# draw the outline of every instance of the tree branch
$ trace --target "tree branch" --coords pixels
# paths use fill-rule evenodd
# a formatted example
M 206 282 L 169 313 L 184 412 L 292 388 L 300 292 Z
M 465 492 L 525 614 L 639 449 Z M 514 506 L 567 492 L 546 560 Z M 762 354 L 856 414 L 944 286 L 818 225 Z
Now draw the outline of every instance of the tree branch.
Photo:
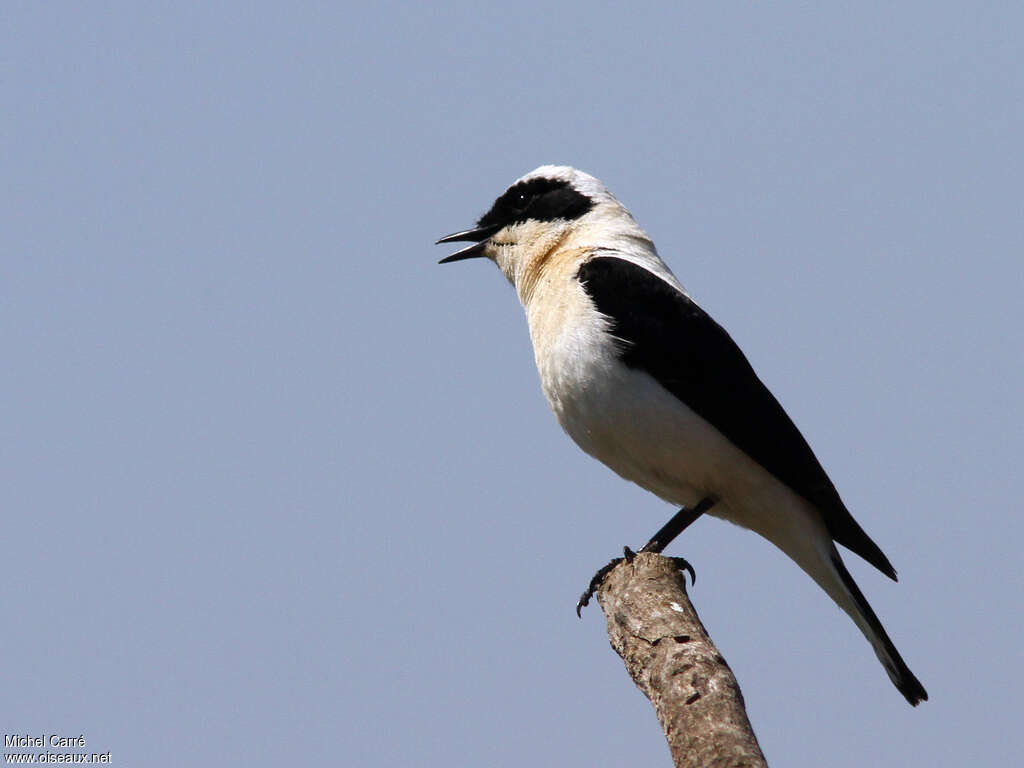
M 746 714 L 741 691 L 729 667 L 708 636 L 685 592 L 685 579 L 672 559 L 652 553 L 638 553 L 631 562 L 622 561 L 608 574 L 598 590 L 598 600 L 606 617 L 611 646 L 622 658 L 631 677 L 653 705 L 665 733 L 676 768 L 752 768 L 767 767 Z

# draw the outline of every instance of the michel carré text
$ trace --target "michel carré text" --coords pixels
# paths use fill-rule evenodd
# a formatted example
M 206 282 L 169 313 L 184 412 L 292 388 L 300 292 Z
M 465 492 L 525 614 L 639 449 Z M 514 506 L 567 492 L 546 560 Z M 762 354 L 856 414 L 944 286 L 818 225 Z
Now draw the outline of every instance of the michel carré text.
M 84 748 L 86 743 L 83 735 L 73 736 L 62 736 L 55 734 L 34 736 L 32 735 L 4 734 L 4 747 L 31 748 L 53 747 L 60 748 Z

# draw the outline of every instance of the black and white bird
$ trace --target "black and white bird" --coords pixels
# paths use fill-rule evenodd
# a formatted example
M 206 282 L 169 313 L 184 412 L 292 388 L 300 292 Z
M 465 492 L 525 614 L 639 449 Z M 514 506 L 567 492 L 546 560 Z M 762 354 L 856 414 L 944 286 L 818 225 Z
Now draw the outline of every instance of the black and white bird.
M 895 580 L 897 574 L 887 558 L 853 518 L 804 438 L 724 329 L 696 304 L 658 255 L 652 240 L 598 179 L 568 166 L 542 166 L 513 183 L 472 228 L 438 240 L 472 242 L 440 263 L 483 257 L 494 261 L 514 287 L 525 310 L 543 391 L 561 426 L 583 450 L 622 476 L 683 509 L 646 547 L 659 552 L 671 537 L 704 511 L 758 533 L 786 553 L 852 618 L 871 644 L 894 684 L 913 706 L 928 698 L 926 691 L 907 666 L 842 561 L 835 544 L 840 543 Z

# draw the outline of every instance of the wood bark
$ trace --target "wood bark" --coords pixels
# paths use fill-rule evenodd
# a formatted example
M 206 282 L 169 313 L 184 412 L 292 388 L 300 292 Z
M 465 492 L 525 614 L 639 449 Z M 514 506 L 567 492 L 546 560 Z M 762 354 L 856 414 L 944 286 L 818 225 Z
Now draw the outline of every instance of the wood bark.
M 708 635 L 687 596 L 684 576 L 672 559 L 656 554 L 643 552 L 618 564 L 606 577 L 596 595 L 606 617 L 611 647 L 622 657 L 631 678 L 652 703 L 667 739 L 676 768 L 742 768 L 767 766 L 748 719 L 738 683 Z

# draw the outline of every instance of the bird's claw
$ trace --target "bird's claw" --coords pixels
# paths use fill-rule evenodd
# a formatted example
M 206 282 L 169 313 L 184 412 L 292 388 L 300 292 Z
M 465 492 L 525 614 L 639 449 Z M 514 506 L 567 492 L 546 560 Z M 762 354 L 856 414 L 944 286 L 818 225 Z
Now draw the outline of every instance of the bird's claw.
M 623 550 L 623 557 L 614 558 L 607 564 L 598 570 L 592 578 L 588 586 L 579 599 L 576 608 L 577 616 L 581 618 L 581 610 L 588 605 L 591 599 L 600 587 L 607 575 L 620 563 L 624 561 L 628 563 L 632 563 L 636 553 L 627 546 Z
M 689 573 L 691 578 L 691 586 L 695 585 L 696 575 L 693 567 L 685 558 L 679 557 L 670 558 L 678 569 Z

